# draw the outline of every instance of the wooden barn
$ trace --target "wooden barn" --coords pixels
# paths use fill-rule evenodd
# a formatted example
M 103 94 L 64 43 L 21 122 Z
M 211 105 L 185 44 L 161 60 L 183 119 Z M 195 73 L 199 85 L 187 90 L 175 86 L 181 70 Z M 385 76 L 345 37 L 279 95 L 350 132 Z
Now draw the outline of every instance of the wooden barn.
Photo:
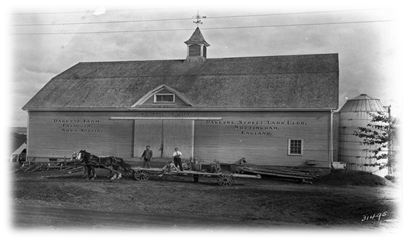
M 176 146 L 183 154 L 183 158 L 196 158 L 210 162 L 216 159 L 223 163 L 234 163 L 242 158 L 255 165 L 313 168 L 323 171 L 330 170 L 333 157 L 333 110 L 338 108 L 339 75 L 338 54 L 326 54 L 225 58 L 207 58 L 207 49 L 210 47 L 197 27 L 190 39 L 185 42 L 188 50 L 186 59 L 172 60 L 97 62 L 81 62 L 54 77 L 22 108 L 28 112 L 28 159 L 40 158 L 55 159 L 71 156 L 73 152 L 85 149 L 97 155 L 116 155 L 128 160 L 138 160 L 146 145 L 150 145 L 156 158 L 171 158 Z

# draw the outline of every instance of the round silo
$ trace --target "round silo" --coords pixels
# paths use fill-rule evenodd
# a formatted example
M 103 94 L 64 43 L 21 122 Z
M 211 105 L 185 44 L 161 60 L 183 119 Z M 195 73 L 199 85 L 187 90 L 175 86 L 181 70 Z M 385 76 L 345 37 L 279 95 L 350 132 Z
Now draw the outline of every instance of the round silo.
M 387 159 L 378 159 L 371 157 L 374 155 L 370 150 L 376 150 L 380 145 L 365 145 L 361 143 L 363 139 L 354 135 L 355 131 L 358 131 L 358 127 L 368 127 L 367 124 L 371 123 L 372 118 L 368 113 L 376 114 L 379 112 L 386 113 L 386 111 L 381 104 L 379 99 L 373 98 L 365 94 L 361 94 L 361 95 L 347 101 L 339 111 L 339 161 L 345 163 L 346 163 L 346 169 L 351 170 L 360 170 L 369 172 L 381 176 L 387 175 L 387 168 L 384 167 L 387 162 Z M 382 152 L 377 155 L 388 151 L 387 149 L 382 149 Z M 384 124 L 382 123 L 376 122 L 373 124 Z

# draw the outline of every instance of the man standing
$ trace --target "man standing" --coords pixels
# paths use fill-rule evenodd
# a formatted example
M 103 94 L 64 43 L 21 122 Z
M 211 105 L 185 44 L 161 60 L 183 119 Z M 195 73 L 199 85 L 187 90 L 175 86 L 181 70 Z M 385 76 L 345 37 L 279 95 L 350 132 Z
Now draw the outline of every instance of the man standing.
M 178 152 L 178 148 L 175 148 L 175 152 L 173 153 L 174 161 L 174 165 L 180 169 L 182 172 L 183 170 L 181 160 L 182 153 L 179 150 Z
M 145 149 L 141 157 L 142 158 L 144 158 L 143 168 L 150 168 L 150 161 L 153 155 L 153 153 L 151 149 L 150 151 L 150 147 L 148 144 L 146 147 L 146 151 Z

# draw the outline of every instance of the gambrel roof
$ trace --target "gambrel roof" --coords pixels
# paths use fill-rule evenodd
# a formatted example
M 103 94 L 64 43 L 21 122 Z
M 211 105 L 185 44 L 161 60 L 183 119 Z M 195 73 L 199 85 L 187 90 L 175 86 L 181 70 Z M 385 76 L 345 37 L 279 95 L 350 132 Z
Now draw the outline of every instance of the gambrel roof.
M 225 58 L 214 58 L 199 62 L 188 62 L 184 60 L 128 61 L 110 62 L 85 62 L 79 63 L 51 79 L 23 108 L 27 110 L 46 110 L 115 109 L 119 110 L 135 108 L 147 108 L 142 105 L 132 106 L 147 94 L 160 86 L 164 85 L 180 94 L 195 108 L 305 108 L 338 109 L 339 77 L 338 54 L 317 54 L 315 55 L 305 55 Z M 156 106 L 160 108 L 171 108 L 171 106 Z M 184 106 L 178 108 L 190 108 L 190 106 Z

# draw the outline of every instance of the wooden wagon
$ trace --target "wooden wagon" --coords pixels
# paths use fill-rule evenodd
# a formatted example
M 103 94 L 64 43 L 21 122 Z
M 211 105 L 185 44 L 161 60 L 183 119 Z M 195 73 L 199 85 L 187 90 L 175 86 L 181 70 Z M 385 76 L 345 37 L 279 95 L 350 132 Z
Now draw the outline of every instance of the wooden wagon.
M 231 185 L 235 182 L 235 178 L 252 178 L 261 179 L 260 175 L 250 175 L 246 174 L 230 173 L 215 172 L 213 173 L 200 171 L 184 170 L 186 171 L 172 170 L 168 170 L 166 167 L 162 168 L 146 168 L 136 167 L 132 169 L 134 178 L 138 181 L 145 180 L 149 180 L 150 175 L 156 175 L 162 177 L 167 175 L 172 176 L 192 176 L 194 181 L 194 182 L 198 182 L 200 177 L 204 177 L 217 178 L 218 184 L 224 186 Z

